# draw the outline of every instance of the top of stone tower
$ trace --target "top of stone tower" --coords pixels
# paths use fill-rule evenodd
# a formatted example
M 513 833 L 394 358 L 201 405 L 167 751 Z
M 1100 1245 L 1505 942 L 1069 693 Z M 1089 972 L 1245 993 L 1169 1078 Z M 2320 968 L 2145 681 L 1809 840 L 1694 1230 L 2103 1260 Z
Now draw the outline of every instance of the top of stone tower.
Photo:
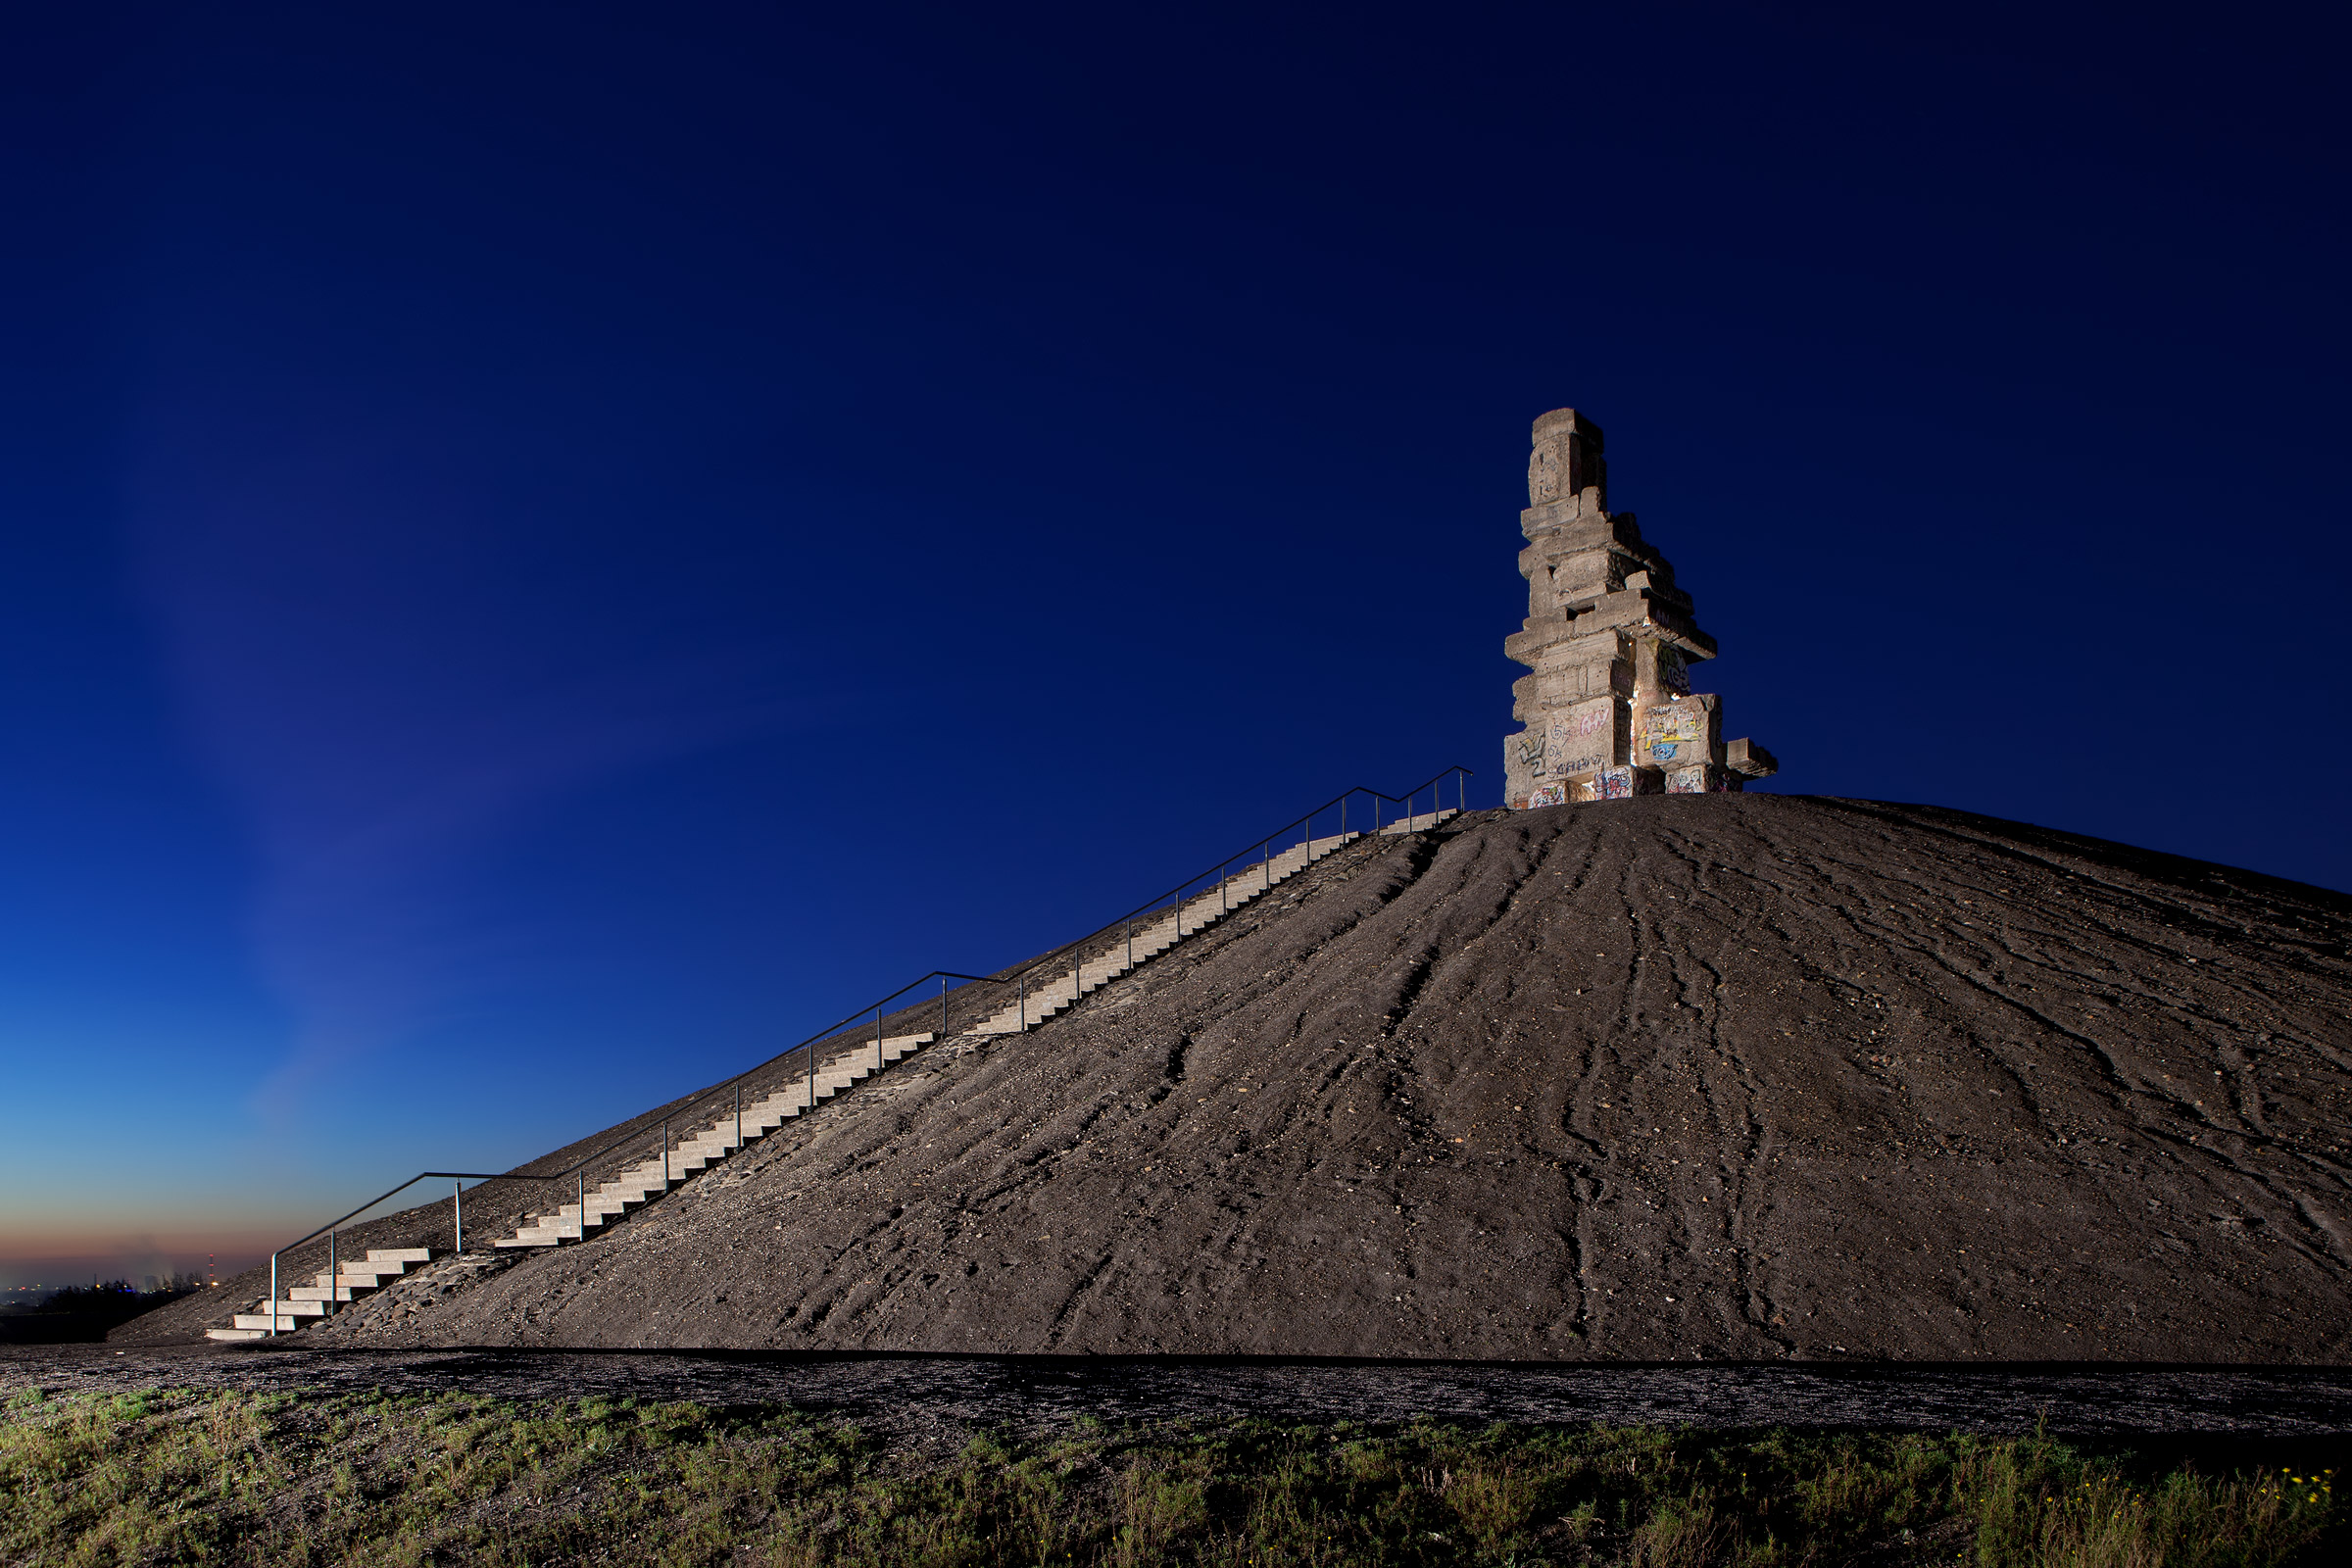
M 1606 461 L 1602 458 L 1603 438 L 1599 425 L 1573 408 L 1549 411 L 1533 421 L 1533 445 L 1528 473 L 1530 508 L 1561 501 L 1576 501 L 1586 490 L 1593 491 L 1592 506 L 1606 510 Z

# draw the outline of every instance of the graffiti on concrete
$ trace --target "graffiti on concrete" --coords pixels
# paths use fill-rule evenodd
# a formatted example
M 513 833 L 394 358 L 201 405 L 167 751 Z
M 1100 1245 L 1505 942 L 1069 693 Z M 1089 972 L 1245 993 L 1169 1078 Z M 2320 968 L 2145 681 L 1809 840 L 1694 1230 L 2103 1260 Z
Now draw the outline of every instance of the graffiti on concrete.
M 1669 642 L 1659 644 L 1656 656 L 1657 670 L 1661 689 L 1670 695 L 1685 696 L 1690 695 L 1690 689 L 1687 658 L 1681 649 Z
M 1761 778 L 1776 770 L 1770 753 L 1742 739 L 1725 744 L 1717 699 L 1690 693 L 1690 662 L 1714 658 L 1716 645 L 1697 625 L 1690 595 L 1678 585 L 1673 567 L 1625 514 L 1609 514 L 1600 430 L 1576 410 L 1546 413 L 1535 423 L 1519 568 L 1528 585 L 1528 616 L 1505 644 L 1506 656 L 1534 672 L 1513 685 L 1513 718 L 1525 727 L 1505 740 L 1505 800 L 1554 805 L 1548 785 L 1559 784 L 1566 799 L 1623 799 L 1639 794 L 1718 792 L 1740 789 L 1737 777 Z
M 1661 776 L 1657 770 L 1645 767 L 1619 766 L 1599 770 L 1594 779 L 1594 798 L 1606 800 L 1626 799 L 1638 796 L 1661 793 Z
M 1660 766 L 1686 766 L 1708 760 L 1708 713 L 1699 704 L 1672 702 L 1645 709 L 1642 714 L 1642 749 L 1647 761 Z
M 1741 792 L 1743 782 L 1740 777 L 1713 764 L 1700 764 L 1669 770 L 1666 774 L 1665 792 L 1669 794 L 1687 794 Z
M 1620 762 L 1619 736 L 1626 722 L 1624 706 L 1614 697 L 1599 697 L 1581 702 L 1556 713 L 1551 717 L 1549 751 L 1555 775 L 1574 777 Z

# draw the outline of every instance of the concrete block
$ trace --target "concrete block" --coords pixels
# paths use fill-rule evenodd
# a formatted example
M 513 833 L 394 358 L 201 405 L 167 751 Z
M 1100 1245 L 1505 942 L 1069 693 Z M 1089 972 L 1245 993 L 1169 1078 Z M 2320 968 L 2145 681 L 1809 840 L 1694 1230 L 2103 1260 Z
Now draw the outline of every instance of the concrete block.
M 1634 557 L 1604 548 L 1570 553 L 1539 568 L 1544 575 L 1549 594 L 1549 608 L 1565 610 L 1624 588 L 1628 574 L 1639 571 L 1640 564 Z
M 1667 770 L 1665 777 L 1667 794 L 1685 794 L 1740 792 L 1743 782 L 1740 775 L 1710 763 Z
M 1632 695 L 1635 654 L 1632 639 L 1617 631 L 1609 630 L 1593 635 L 1582 635 L 1548 645 L 1533 662 L 1535 690 L 1545 709 L 1605 694 Z
M 1666 701 L 1639 710 L 1634 761 L 1664 770 L 1716 763 L 1719 753 L 1719 699 L 1710 694 Z
M 1544 753 L 1549 778 L 1565 779 L 1631 762 L 1631 710 L 1626 701 L 1613 695 L 1602 695 L 1579 702 L 1554 713 L 1549 721 Z
M 1606 508 L 1606 465 L 1602 457 L 1603 437 L 1598 426 L 1570 408 L 1547 412 L 1534 422 L 1532 450 L 1528 469 L 1528 491 L 1531 509 L 1593 491 L 1595 506 Z
M 1777 772 L 1777 760 L 1766 749 L 1744 737 L 1729 742 L 1725 749 L 1724 764 L 1735 773 L 1751 778 L 1767 777 Z
M 1642 539 L 1635 514 L 1628 512 L 1610 514 L 1597 511 L 1575 514 L 1565 514 L 1555 519 L 1545 537 L 1527 548 L 1541 559 L 1558 559 L 1578 552 L 1605 549 L 1630 557 L 1635 564 L 1630 569 L 1663 564 L 1665 558 Z
M 1656 768 L 1633 766 L 1603 768 L 1594 775 L 1594 799 L 1613 800 L 1664 793 L 1663 774 Z
M 1534 668 L 1539 666 L 1544 655 L 1553 647 L 1576 636 L 1576 629 L 1566 616 L 1548 612 L 1541 614 L 1530 614 L 1520 630 L 1505 639 L 1505 654 L 1507 658 Z
M 1689 659 L 1682 649 L 1673 643 L 1655 640 L 1641 640 L 1636 648 L 1634 692 L 1637 702 L 1654 704 L 1690 695 Z

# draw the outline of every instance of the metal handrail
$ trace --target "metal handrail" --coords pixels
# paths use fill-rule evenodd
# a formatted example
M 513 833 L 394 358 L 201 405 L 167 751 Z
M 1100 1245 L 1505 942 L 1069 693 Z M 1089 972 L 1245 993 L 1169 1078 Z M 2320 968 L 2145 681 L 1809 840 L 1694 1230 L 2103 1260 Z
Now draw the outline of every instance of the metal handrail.
M 1307 823 L 1311 846 L 1311 818 L 1337 807 L 1343 808 L 1342 829 L 1345 833 L 1344 803 L 1360 793 L 1406 807 L 1405 819 L 1411 819 L 1410 802 L 1425 788 L 1433 793 L 1433 816 L 1440 808 L 1436 789 L 1446 778 L 1460 778 L 1462 808 L 1466 808 L 1466 777 L 1475 771 L 1459 764 L 1443 770 L 1397 797 L 1360 785 L 1345 792 L 1179 884 L 1170 890 L 1073 941 L 1059 946 L 1019 968 L 988 977 L 933 969 L 764 1060 L 717 1084 L 697 1099 L 660 1118 L 664 1158 L 669 1146 L 668 1126 L 731 1091 L 734 1095 L 740 1147 L 740 1090 L 743 1082 L 804 1050 L 808 1053 L 808 1078 L 811 1092 L 810 1108 L 814 1106 L 815 1047 L 839 1037 L 847 1026 L 873 1014 L 877 1029 L 876 1068 L 880 1070 L 883 1009 L 906 993 L 934 979 L 941 979 L 941 1038 L 947 1038 L 947 980 L 1015 985 L 1025 1023 L 1025 980 L 1028 975 L 1051 962 L 1058 966 L 1060 956 L 1087 945 L 1134 916 L 1158 907 L 1162 901 L 1181 894 L 1252 851 L 1267 846 L 1293 828 Z M 561 1170 L 516 1180 L 557 1181 L 568 1176 L 575 1178 L 576 1198 L 584 1217 L 584 1169 L 595 1161 L 636 1141 L 657 1124 L 651 1114 L 644 1123 Z
M 1252 852 L 1267 847 L 1296 827 L 1308 826 L 1310 847 L 1312 818 L 1336 808 L 1343 808 L 1342 831 L 1345 835 L 1344 804 L 1354 795 L 1362 794 L 1406 807 L 1405 819 L 1411 819 L 1410 802 L 1425 788 L 1433 792 L 1433 817 L 1441 808 L 1436 796 L 1436 786 L 1449 777 L 1462 776 L 1462 801 L 1466 804 L 1466 777 L 1475 773 L 1473 769 L 1458 765 L 1441 771 L 1399 797 L 1359 786 L 1342 793 L 1260 839 L 1178 884 L 1171 889 L 1070 943 L 1061 945 L 1014 973 L 1026 973 L 1071 948 L 1081 946 L 1138 914 L 1156 909 L 1163 901 L 1177 896 Z M 1376 808 L 1374 832 L 1381 831 Z
M 724 1091 L 735 1090 L 739 1101 L 741 1082 L 805 1049 L 811 1051 L 810 1076 L 814 1069 L 813 1047 L 838 1037 L 844 1028 L 874 1012 L 880 1022 L 880 1009 L 916 987 L 936 978 L 942 980 L 942 1037 L 945 1033 L 947 979 L 989 982 L 999 977 L 967 975 L 953 971 L 933 970 L 748 1069 L 716 1085 L 700 1098 L 661 1118 L 662 1127 L 709 1103 Z M 655 1124 L 650 1118 L 647 1122 L 559 1171 L 540 1176 L 513 1176 L 511 1180 L 551 1181 L 577 1175 L 599 1158 L 635 1142 Z
M 736 1148 L 741 1149 L 741 1088 L 744 1081 L 804 1050 L 808 1054 L 809 1109 L 813 1110 L 816 1048 L 871 1012 L 876 1020 L 876 1069 L 882 1068 L 884 1008 L 907 993 L 933 979 L 940 979 L 940 1037 L 947 1038 L 948 980 L 1014 985 L 1021 1009 L 1020 1024 L 1026 1030 L 1026 977 L 1051 961 L 1057 967 L 1064 954 L 1077 957 L 1086 947 L 1115 927 L 1126 927 L 1131 967 L 1134 917 L 1156 909 L 1167 900 L 1174 899 L 1178 941 L 1183 937 L 1182 912 L 1186 892 L 1254 851 L 1260 852 L 1269 888 L 1272 842 L 1302 826 L 1310 864 L 1314 817 L 1338 808 L 1342 838 L 1346 837 L 1346 805 L 1356 794 L 1374 798 L 1374 834 L 1381 832 L 1379 802 L 1404 806 L 1403 821 L 1410 822 L 1412 801 L 1426 788 L 1432 795 L 1432 819 L 1442 808 L 1438 787 L 1449 777 L 1458 780 L 1457 810 L 1466 811 L 1466 779 L 1476 771 L 1458 764 L 1442 770 L 1398 797 L 1361 785 L 1346 791 L 1124 914 L 1016 969 L 986 976 L 935 969 L 710 1089 L 659 1120 L 666 1186 L 670 1124 L 731 1090 L 736 1117 Z M 270 1254 L 270 1335 L 276 1334 L 279 1254 L 324 1234 L 329 1237 L 330 1295 L 337 1269 L 334 1233 L 343 1223 L 419 1181 L 434 1178 L 454 1179 L 458 1185 L 453 1194 L 456 1251 L 463 1252 L 462 1180 L 558 1181 L 572 1176 L 582 1237 L 586 1236 L 584 1171 L 595 1161 L 638 1140 L 656 1124 L 651 1116 L 645 1123 L 557 1172 L 545 1174 L 423 1172 Z M 1081 966 L 1078 990 L 1083 994 Z
M 278 1308 L 278 1262 L 280 1255 L 323 1234 L 329 1237 L 329 1291 L 336 1289 L 333 1281 L 340 1275 L 335 1233 L 342 1224 L 392 1197 L 418 1181 L 435 1178 L 452 1179 L 457 1184 L 453 1191 L 454 1251 L 463 1252 L 462 1183 L 464 1179 L 498 1180 L 496 1173 L 464 1173 L 441 1171 L 428 1171 L 419 1173 L 383 1194 L 272 1252 L 270 1259 L 270 1313 L 271 1320 L 270 1335 L 275 1336 L 280 1315 Z

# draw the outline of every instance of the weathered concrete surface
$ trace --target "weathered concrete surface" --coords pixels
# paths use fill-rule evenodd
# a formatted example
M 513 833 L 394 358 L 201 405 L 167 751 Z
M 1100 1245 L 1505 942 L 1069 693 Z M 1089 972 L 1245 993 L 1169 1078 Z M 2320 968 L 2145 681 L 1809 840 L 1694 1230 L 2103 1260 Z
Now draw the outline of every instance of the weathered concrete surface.
M 1495 814 L 1449 834 L 1372 843 L 1030 1036 L 934 1061 L 663 1200 L 596 1241 L 457 1280 L 408 1282 L 312 1331 L 320 1344 L 801 1348 L 1541 1359 L 1833 1358 L 2332 1362 L 2352 1361 L 2352 899 L 2323 890 L 1947 810 L 1791 797 L 1708 795 Z
M 1691 597 L 1675 585 L 1672 564 L 1643 539 L 1632 513 L 1608 514 L 1602 432 L 1574 409 L 1561 409 L 1535 420 L 1519 570 L 1529 584 L 1529 612 L 1520 631 L 1505 639 L 1505 655 L 1535 671 L 1513 684 L 1514 716 L 1525 728 L 1505 738 L 1504 799 L 1510 807 L 1527 808 L 1660 793 L 1692 794 L 1739 791 L 1746 780 L 1778 770 L 1765 749 L 1722 735 L 1719 699 L 1691 696 L 1687 663 L 1716 656 L 1716 642 L 1696 626 Z

